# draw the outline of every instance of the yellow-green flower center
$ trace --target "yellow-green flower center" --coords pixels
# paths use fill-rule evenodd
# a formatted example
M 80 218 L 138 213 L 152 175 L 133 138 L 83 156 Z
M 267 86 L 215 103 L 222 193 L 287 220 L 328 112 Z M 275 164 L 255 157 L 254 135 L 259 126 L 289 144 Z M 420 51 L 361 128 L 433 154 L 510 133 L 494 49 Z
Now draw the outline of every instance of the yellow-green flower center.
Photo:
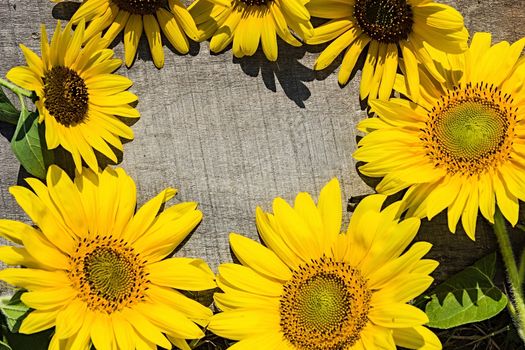
M 142 15 L 155 14 L 158 9 L 163 6 L 163 2 L 166 0 L 110 0 L 119 7 L 119 9 L 126 11 L 132 14 Z
M 406 40 L 412 29 L 413 23 L 413 15 L 411 6 L 404 0 L 355 0 L 354 11 L 354 16 L 360 28 L 372 39 L 384 43 L 396 43 L 402 40 Z
M 87 303 L 90 309 L 110 313 L 131 305 L 145 298 L 144 293 L 149 283 L 145 269 L 145 263 L 137 253 L 126 242 L 109 237 L 102 237 L 98 236 L 94 239 L 85 239 L 79 242 L 75 253 L 70 260 L 71 266 L 69 276 L 83 301 Z
M 368 314 L 372 292 L 368 289 L 366 281 L 358 270 L 343 262 L 339 262 L 324 257 L 302 265 L 294 271 L 292 277 L 284 286 L 283 293 L 280 300 L 281 329 L 286 339 L 296 348 L 302 350 L 333 350 L 346 348 L 352 346 L 359 338 L 360 333 L 368 321 Z
M 84 121 L 87 115 L 88 107 L 88 98 L 89 100 L 88 90 L 84 81 L 75 71 L 69 68 L 61 66 L 55 66 L 44 74 L 43 80 L 44 86 L 44 106 L 55 119 L 61 124 L 65 126 L 73 126 Z
M 429 115 L 422 137 L 427 149 L 427 156 L 431 158 L 436 166 L 445 168 L 449 174 L 460 174 L 474 176 L 495 169 L 510 158 L 513 140 L 515 136 L 514 128 L 516 123 L 516 111 L 511 97 L 501 92 L 499 88 L 480 83 L 474 86 L 458 87 L 438 101 Z

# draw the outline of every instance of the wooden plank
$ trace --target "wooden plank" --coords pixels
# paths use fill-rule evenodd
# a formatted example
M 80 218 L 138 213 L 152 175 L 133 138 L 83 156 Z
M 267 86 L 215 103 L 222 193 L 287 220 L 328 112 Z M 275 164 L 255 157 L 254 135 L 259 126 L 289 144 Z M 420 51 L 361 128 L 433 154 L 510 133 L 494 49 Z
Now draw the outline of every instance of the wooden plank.
M 131 69 L 121 68 L 119 73 L 130 77 L 135 83 L 131 90 L 139 96 L 139 109 L 143 117 L 133 126 L 136 137 L 134 141 L 125 145 L 123 167 L 136 180 L 140 204 L 168 186 L 179 188 L 178 201 L 199 201 L 204 220 L 177 254 L 205 258 L 215 270 L 218 263 L 231 260 L 227 237 L 232 230 L 253 237 L 257 236 L 253 214 L 257 205 L 270 210 L 273 198 L 279 196 L 291 201 L 300 190 L 316 194 L 329 179 L 335 176 L 341 180 L 345 202 L 352 197 L 373 192 L 357 174 L 355 162 L 351 156 L 356 147 L 356 123 L 365 116 L 358 103 L 358 88 L 359 74 L 343 89 L 338 86 L 335 66 L 324 72 L 314 72 L 311 68 L 321 48 L 317 47 L 292 48 L 280 44 L 279 59 L 276 63 L 267 62 L 261 53 L 247 59 L 234 59 L 230 50 L 217 55 L 209 54 L 208 43 L 194 44 L 189 55 L 178 55 L 165 46 L 166 67 L 158 71 L 153 65 L 144 39 L 139 50 L 139 57 Z M 40 23 L 45 23 L 50 34 L 58 18 L 66 16 L 69 8 L 43 0 L 1 0 L 0 5 L 0 75 L 4 76 L 11 66 L 26 64 L 18 47 L 19 42 L 38 52 L 40 40 Z M 419 238 L 436 244 L 430 255 L 443 263 L 436 274 L 438 279 L 464 267 L 495 248 L 490 228 L 483 220 L 479 220 L 478 242 L 472 242 L 461 232 L 453 236 L 448 233 L 445 216 L 441 215 L 430 223 L 424 222 Z M 462 10 L 470 31 L 492 31 L 496 40 L 515 40 L 525 35 L 525 1 L 497 0 L 490 1 L 459 0 L 447 2 Z M 8 192 L 8 187 L 18 182 L 19 166 L 8 145 L 12 127 L 0 124 L 0 165 L 0 217 L 28 221 Z M 124 56 L 122 42 L 114 47 L 118 57 Z

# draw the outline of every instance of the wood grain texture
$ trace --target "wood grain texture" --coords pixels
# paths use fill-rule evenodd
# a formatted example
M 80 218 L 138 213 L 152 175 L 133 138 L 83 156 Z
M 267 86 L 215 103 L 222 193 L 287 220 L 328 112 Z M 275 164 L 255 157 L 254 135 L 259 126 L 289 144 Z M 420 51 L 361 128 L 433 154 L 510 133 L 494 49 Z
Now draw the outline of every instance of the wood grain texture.
M 250 58 L 235 59 L 229 50 L 220 54 L 210 54 L 207 42 L 193 45 L 190 54 L 184 56 L 175 53 L 165 45 L 166 63 L 162 70 L 155 69 L 143 37 L 138 58 L 131 69 L 121 68 L 118 72 L 129 77 L 135 82 L 131 90 L 139 96 L 139 108 L 142 117 L 134 126 L 135 140 L 125 145 L 122 166 L 136 180 L 140 204 L 152 197 L 165 187 L 172 186 L 180 189 L 177 201 L 198 201 L 205 218 L 177 254 L 205 258 L 215 270 L 219 263 L 231 260 L 227 234 L 232 231 L 256 238 L 254 212 L 257 205 L 270 210 L 273 198 L 280 196 L 291 202 L 299 191 L 306 191 L 316 195 L 325 183 L 334 176 L 340 179 L 344 193 L 343 204 L 351 197 L 371 193 L 372 189 L 358 176 L 352 154 L 356 147 L 356 123 L 367 116 L 361 110 L 358 100 L 359 73 L 342 89 L 337 83 L 337 69 L 334 65 L 321 72 L 314 72 L 311 68 L 321 48 L 317 47 L 294 48 L 280 45 L 278 62 L 267 62 L 261 52 Z M 71 7 L 54 4 L 47 0 L 0 0 L 0 77 L 13 66 L 26 64 L 18 47 L 19 42 L 38 52 L 40 40 L 40 23 L 45 23 L 51 33 L 57 18 L 66 17 Z M 489 225 L 479 218 L 478 242 L 471 242 L 461 230 L 454 236 L 448 232 L 444 214 L 430 222 L 424 222 L 419 237 L 435 244 L 430 255 L 443 263 L 435 275 L 438 279 L 461 269 L 496 247 Z M 503 40 L 514 41 L 525 35 L 525 0 L 459 0 L 447 2 L 464 13 L 469 31 L 491 31 L 495 41 Z M 19 164 L 8 146 L 13 129 L 0 123 L 0 217 L 24 221 L 28 220 L 8 192 L 8 188 L 19 180 Z M 123 57 L 123 45 L 119 41 L 114 48 L 118 57 Z M 350 216 L 347 212 L 345 226 Z

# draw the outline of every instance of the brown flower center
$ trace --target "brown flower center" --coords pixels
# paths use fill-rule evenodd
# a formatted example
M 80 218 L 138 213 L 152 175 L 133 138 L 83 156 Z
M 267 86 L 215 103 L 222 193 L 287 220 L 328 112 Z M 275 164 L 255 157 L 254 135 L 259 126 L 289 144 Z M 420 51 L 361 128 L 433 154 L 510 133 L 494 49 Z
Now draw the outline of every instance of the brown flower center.
M 368 289 L 366 280 L 361 276 L 360 271 L 343 262 L 334 261 L 330 258 L 323 258 L 302 265 L 294 271 L 291 279 L 285 284 L 280 302 L 281 329 L 286 339 L 296 348 L 302 350 L 333 350 L 350 348 L 359 338 L 361 330 L 367 325 L 372 292 Z
M 74 126 L 84 121 L 87 116 L 89 95 L 84 81 L 76 72 L 69 68 L 61 66 L 56 66 L 45 73 L 43 78 L 44 88 L 44 106 L 55 119 L 61 124 L 65 126 Z
M 411 6 L 404 0 L 355 0 L 354 11 L 354 15 L 359 26 L 368 36 L 374 40 L 384 43 L 396 43 L 402 40 L 406 40 L 412 29 L 413 23 L 413 15 Z
M 510 95 L 504 94 L 496 87 L 481 82 L 473 86 L 469 83 L 466 87 L 459 86 L 438 101 L 430 113 L 421 137 L 427 150 L 427 156 L 439 167 L 445 168 L 449 174 L 461 174 L 473 176 L 495 169 L 511 158 L 512 145 L 516 135 L 514 129 L 517 122 L 517 110 Z
M 135 251 L 126 242 L 114 238 L 98 236 L 94 239 L 85 239 L 80 242 L 70 261 L 71 265 L 69 276 L 75 288 L 79 291 L 80 297 L 92 311 L 103 311 L 110 313 L 132 305 L 145 298 L 145 291 L 149 286 L 148 274 L 145 270 L 145 263 Z

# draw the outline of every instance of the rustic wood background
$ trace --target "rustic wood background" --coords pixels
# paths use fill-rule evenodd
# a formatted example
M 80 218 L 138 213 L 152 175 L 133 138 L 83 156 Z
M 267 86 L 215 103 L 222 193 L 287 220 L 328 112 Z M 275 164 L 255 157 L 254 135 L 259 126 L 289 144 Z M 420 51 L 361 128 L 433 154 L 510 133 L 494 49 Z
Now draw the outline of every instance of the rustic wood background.
M 270 64 L 259 51 L 254 57 L 235 59 L 230 50 L 217 54 L 210 54 L 207 42 L 193 45 L 189 55 L 179 55 L 169 46 L 165 45 L 166 64 L 160 71 L 154 68 L 144 36 L 136 63 L 129 69 L 122 67 L 117 73 L 130 77 L 135 83 L 131 90 L 139 96 L 138 108 L 143 116 L 134 126 L 135 140 L 125 145 L 122 167 L 136 180 L 140 205 L 166 187 L 173 186 L 180 190 L 176 198 L 180 201 L 198 201 L 205 218 L 177 254 L 204 258 L 215 270 L 218 263 L 232 260 L 228 244 L 228 233 L 232 231 L 257 238 L 254 217 L 255 206 L 259 205 L 268 210 L 274 197 L 279 196 L 291 201 L 300 190 L 316 195 L 325 183 L 334 176 L 341 180 L 345 203 L 352 197 L 374 192 L 358 175 L 352 154 L 356 147 L 356 123 L 367 115 L 361 110 L 358 98 L 359 71 L 349 84 L 341 89 L 337 83 L 337 64 L 319 73 L 310 69 L 323 46 L 292 48 L 280 43 L 278 61 Z M 25 64 L 19 42 L 39 53 L 40 24 L 45 23 L 51 35 L 58 18 L 66 19 L 75 7 L 74 3 L 55 4 L 47 0 L 0 0 L 0 77 L 12 67 Z M 442 263 L 434 275 L 438 280 L 465 267 L 496 248 L 489 224 L 480 218 L 478 223 L 477 242 L 470 241 L 461 229 L 453 237 L 447 230 L 445 214 L 429 222 L 424 221 L 418 239 L 430 241 L 435 246 L 429 255 Z M 494 41 L 514 41 L 525 35 L 525 0 L 458 0 L 445 2 L 461 10 L 469 31 L 491 31 Z M 15 128 L 0 122 L 0 217 L 24 221 L 28 219 L 8 192 L 9 186 L 20 183 L 21 169 L 8 144 Z M 123 44 L 119 41 L 113 44 L 117 57 L 123 57 Z M 519 233 L 515 232 L 517 244 L 524 245 Z M 345 226 L 352 213 L 345 214 Z

